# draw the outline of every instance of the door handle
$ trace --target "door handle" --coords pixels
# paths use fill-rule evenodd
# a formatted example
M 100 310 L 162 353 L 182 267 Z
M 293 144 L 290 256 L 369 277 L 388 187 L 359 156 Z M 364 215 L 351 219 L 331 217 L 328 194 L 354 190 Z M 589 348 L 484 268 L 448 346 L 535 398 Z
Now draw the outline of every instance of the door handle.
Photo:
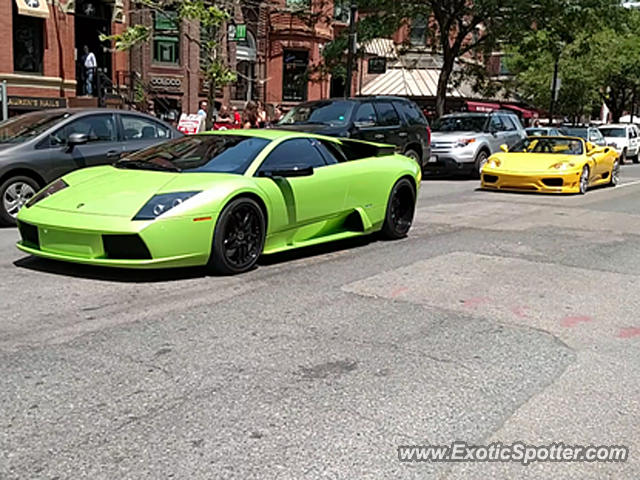
M 384 137 L 384 135 L 382 134 L 378 134 L 374 135 L 374 138 L 377 139 L 383 139 Z
M 121 154 L 121 152 L 116 150 L 111 150 L 106 153 L 107 158 L 119 158 Z
M 401 137 L 407 137 L 408 135 L 408 133 L 406 132 L 400 132 L 399 135 Z

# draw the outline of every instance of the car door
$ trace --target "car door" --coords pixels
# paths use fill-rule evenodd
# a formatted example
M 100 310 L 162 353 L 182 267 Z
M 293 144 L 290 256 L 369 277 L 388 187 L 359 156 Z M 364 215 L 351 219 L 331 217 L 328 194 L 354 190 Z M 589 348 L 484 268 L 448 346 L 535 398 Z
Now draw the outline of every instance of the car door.
M 50 136 L 49 140 L 51 148 L 51 162 L 56 178 L 75 169 L 113 163 L 119 158 L 123 150 L 122 144 L 119 140 L 115 116 L 112 112 L 96 114 L 84 115 L 71 121 L 53 132 Z M 74 133 L 85 134 L 88 140 L 85 144 L 77 145 L 72 147 L 67 144 L 68 137 Z
M 378 119 L 378 125 L 381 129 L 383 135 L 383 139 L 381 143 L 396 145 L 398 151 L 403 152 L 408 139 L 408 132 L 406 128 L 402 126 L 401 119 L 392 102 L 388 101 L 379 100 L 374 102 L 374 107 L 376 111 Z
M 353 131 L 351 137 L 360 140 L 375 142 L 385 142 L 385 129 L 380 126 L 378 122 L 378 117 L 373 102 L 364 102 L 359 104 L 355 110 L 353 120 Z
M 125 154 L 134 152 L 154 145 L 167 140 L 171 139 L 171 131 L 169 127 L 144 116 L 126 113 L 119 114 L 122 132 L 123 146 L 123 153 Z
M 516 143 L 522 139 L 521 135 L 515 122 L 514 117 L 507 115 L 500 115 L 500 119 L 504 127 L 504 136 L 506 140 L 507 145 L 510 147 L 514 146 Z
M 489 145 L 490 143 L 491 153 L 494 153 L 500 150 L 500 146 L 504 144 L 509 145 L 508 140 L 506 133 L 506 128 L 502 121 L 502 117 L 498 115 L 494 115 L 490 117 L 489 126 L 489 130 L 490 134 L 488 137 Z
M 280 211 L 283 215 L 272 215 L 271 222 L 278 222 L 270 226 L 272 230 L 281 231 L 294 229 L 298 230 L 338 216 L 344 211 L 344 205 L 348 187 L 348 179 L 332 166 L 328 165 L 316 144 L 316 140 L 304 138 L 286 140 L 275 147 L 268 155 L 256 172 L 256 181 L 269 197 L 275 211 Z M 313 174 L 308 176 L 290 177 L 273 176 L 272 172 L 280 170 L 303 169 L 313 167 Z M 301 236 L 296 236 L 295 240 L 303 240 L 317 234 L 322 225 L 306 229 Z

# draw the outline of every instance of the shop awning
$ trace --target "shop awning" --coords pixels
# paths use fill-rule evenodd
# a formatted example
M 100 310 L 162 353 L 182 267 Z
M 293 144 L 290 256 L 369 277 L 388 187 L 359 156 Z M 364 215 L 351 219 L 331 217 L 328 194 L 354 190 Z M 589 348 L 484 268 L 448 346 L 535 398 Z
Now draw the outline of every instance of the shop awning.
M 17 5 L 18 13 L 22 15 L 30 16 L 42 18 L 49 18 L 49 10 L 47 0 L 15 0 Z
M 362 95 L 386 95 L 416 97 L 436 97 L 438 79 L 440 71 L 438 68 L 398 68 L 392 67 L 387 69 L 386 73 L 377 76 L 370 82 L 365 85 L 360 93 Z M 448 93 L 449 97 L 466 98 L 473 96 L 470 86 L 463 84 L 458 87 L 450 87 Z
M 509 105 L 503 104 L 501 108 L 513 110 L 521 115 L 522 118 L 527 119 L 534 118 L 538 118 L 540 114 L 536 111 L 524 108 L 514 105 Z
M 468 111 L 473 112 L 491 112 L 497 110 L 501 108 L 500 104 L 495 103 L 483 102 L 467 101 L 467 107 Z

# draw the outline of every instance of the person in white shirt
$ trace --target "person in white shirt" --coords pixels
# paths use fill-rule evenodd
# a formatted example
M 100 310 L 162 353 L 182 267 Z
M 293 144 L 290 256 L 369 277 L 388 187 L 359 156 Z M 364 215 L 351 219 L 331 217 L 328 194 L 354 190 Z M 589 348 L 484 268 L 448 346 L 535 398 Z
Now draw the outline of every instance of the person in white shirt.
M 93 93 L 93 86 L 94 78 L 97 67 L 97 61 L 94 53 L 90 51 L 88 46 L 86 44 L 83 49 L 84 51 L 84 58 L 85 80 L 85 94 L 91 96 Z

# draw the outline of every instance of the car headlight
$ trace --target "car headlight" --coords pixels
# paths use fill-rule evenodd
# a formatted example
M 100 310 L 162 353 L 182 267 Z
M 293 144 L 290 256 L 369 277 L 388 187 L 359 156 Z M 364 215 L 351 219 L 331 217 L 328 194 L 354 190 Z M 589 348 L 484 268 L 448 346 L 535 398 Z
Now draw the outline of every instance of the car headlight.
M 149 200 L 135 216 L 132 220 L 152 220 L 165 213 L 173 208 L 178 206 L 182 203 L 200 192 L 201 191 L 191 191 L 189 192 L 176 192 L 156 195 Z
M 455 145 L 456 148 L 463 148 L 477 141 L 476 140 L 475 138 L 460 138 L 462 139 L 458 139 Z
M 618 145 L 614 142 L 610 142 L 606 145 L 609 146 L 610 146 L 616 149 L 618 149 Z
M 496 168 L 500 167 L 501 163 L 500 160 L 496 159 L 490 159 L 487 164 L 489 167 L 490 168 Z
M 58 179 L 40 191 L 29 200 L 24 206 L 28 208 L 34 205 L 40 201 L 50 196 L 63 189 L 68 187 L 68 185 L 63 179 Z
M 567 170 L 567 169 L 575 167 L 575 164 L 573 163 L 563 162 L 559 162 L 555 164 L 550 167 L 559 170 Z

